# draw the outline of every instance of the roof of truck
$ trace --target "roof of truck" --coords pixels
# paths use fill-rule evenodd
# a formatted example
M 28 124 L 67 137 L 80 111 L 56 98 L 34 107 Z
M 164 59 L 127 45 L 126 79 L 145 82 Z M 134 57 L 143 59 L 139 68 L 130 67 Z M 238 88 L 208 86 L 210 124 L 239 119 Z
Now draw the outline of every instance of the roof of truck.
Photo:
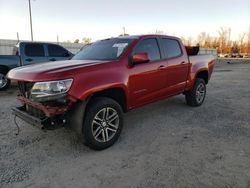
M 155 34 L 146 34 L 144 35 L 130 35 L 115 37 L 105 39 L 103 40 L 116 39 L 138 39 L 144 37 L 166 37 L 177 38 L 179 37 L 165 35 Z

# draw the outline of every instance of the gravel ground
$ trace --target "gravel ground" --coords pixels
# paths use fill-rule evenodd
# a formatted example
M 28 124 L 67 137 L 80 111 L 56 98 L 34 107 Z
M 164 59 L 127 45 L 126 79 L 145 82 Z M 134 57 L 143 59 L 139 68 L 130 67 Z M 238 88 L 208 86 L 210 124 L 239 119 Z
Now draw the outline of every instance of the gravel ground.
M 15 98 L 16 90 L 13 86 L 9 91 L 0 93 L 0 187 L 107 187 L 188 187 L 193 188 L 197 187 L 250 188 L 250 63 L 236 63 L 228 64 L 221 59 L 217 64 L 207 89 L 207 97 L 204 104 L 198 108 L 193 108 L 185 105 L 184 97 L 182 95 L 158 102 L 130 112 L 125 115 L 125 124 L 121 137 L 115 145 L 104 151 L 94 151 L 84 146 L 72 131 L 65 129 L 44 132 L 19 120 L 21 131 L 20 135 L 15 136 L 16 128 L 10 110 L 11 106 L 15 106 L 17 102 Z

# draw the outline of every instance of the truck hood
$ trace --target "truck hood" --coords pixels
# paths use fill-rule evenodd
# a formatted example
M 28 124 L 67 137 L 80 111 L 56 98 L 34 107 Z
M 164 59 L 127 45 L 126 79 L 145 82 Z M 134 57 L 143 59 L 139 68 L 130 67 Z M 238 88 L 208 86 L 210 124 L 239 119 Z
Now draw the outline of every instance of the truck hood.
M 30 65 L 22 67 L 20 67 L 10 70 L 7 76 L 10 79 L 19 81 L 36 82 L 41 81 L 58 80 L 73 77 L 73 75 L 81 73 L 82 71 L 88 67 L 91 67 L 98 64 L 102 64 L 110 61 L 89 60 L 67 60 L 65 61 L 59 61 L 43 63 Z

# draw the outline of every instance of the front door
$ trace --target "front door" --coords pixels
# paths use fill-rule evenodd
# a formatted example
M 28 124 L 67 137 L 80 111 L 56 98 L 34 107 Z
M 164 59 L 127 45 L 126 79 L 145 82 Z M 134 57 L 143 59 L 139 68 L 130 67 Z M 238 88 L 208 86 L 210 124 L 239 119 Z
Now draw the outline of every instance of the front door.
M 132 101 L 130 105 L 133 107 L 136 107 L 147 103 L 155 100 L 162 95 L 162 91 L 163 92 L 166 85 L 166 78 L 167 62 L 161 60 L 161 55 L 158 43 L 156 38 L 147 38 L 149 39 L 144 39 L 137 44 L 132 53 L 132 54 L 143 53 L 148 53 L 150 60 L 149 62 L 135 65 L 129 69 L 130 73 L 129 82 L 130 94 L 131 98 L 130 101 Z

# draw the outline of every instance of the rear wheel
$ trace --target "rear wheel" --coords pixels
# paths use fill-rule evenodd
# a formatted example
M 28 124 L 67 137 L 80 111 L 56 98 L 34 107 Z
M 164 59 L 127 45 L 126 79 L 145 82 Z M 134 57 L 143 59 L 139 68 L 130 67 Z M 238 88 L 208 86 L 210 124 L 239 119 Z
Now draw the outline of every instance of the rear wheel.
M 203 101 L 204 102 L 206 94 L 206 84 L 204 79 L 198 78 L 197 78 L 194 85 L 193 89 L 185 93 L 186 103 L 191 106 L 198 106 L 202 105 Z
M 88 105 L 84 122 L 83 127 L 83 131 L 84 143 L 91 148 L 97 150 L 101 150 L 109 147 L 115 143 L 119 137 L 123 126 L 123 114 L 122 110 L 120 106 L 117 102 L 112 99 L 108 98 L 101 97 L 95 99 Z
M 5 89 L 9 88 L 10 84 L 10 80 L 8 79 L 7 78 L 5 74 L 4 73 L 0 73 L 0 91 L 3 90 L 7 90 Z

